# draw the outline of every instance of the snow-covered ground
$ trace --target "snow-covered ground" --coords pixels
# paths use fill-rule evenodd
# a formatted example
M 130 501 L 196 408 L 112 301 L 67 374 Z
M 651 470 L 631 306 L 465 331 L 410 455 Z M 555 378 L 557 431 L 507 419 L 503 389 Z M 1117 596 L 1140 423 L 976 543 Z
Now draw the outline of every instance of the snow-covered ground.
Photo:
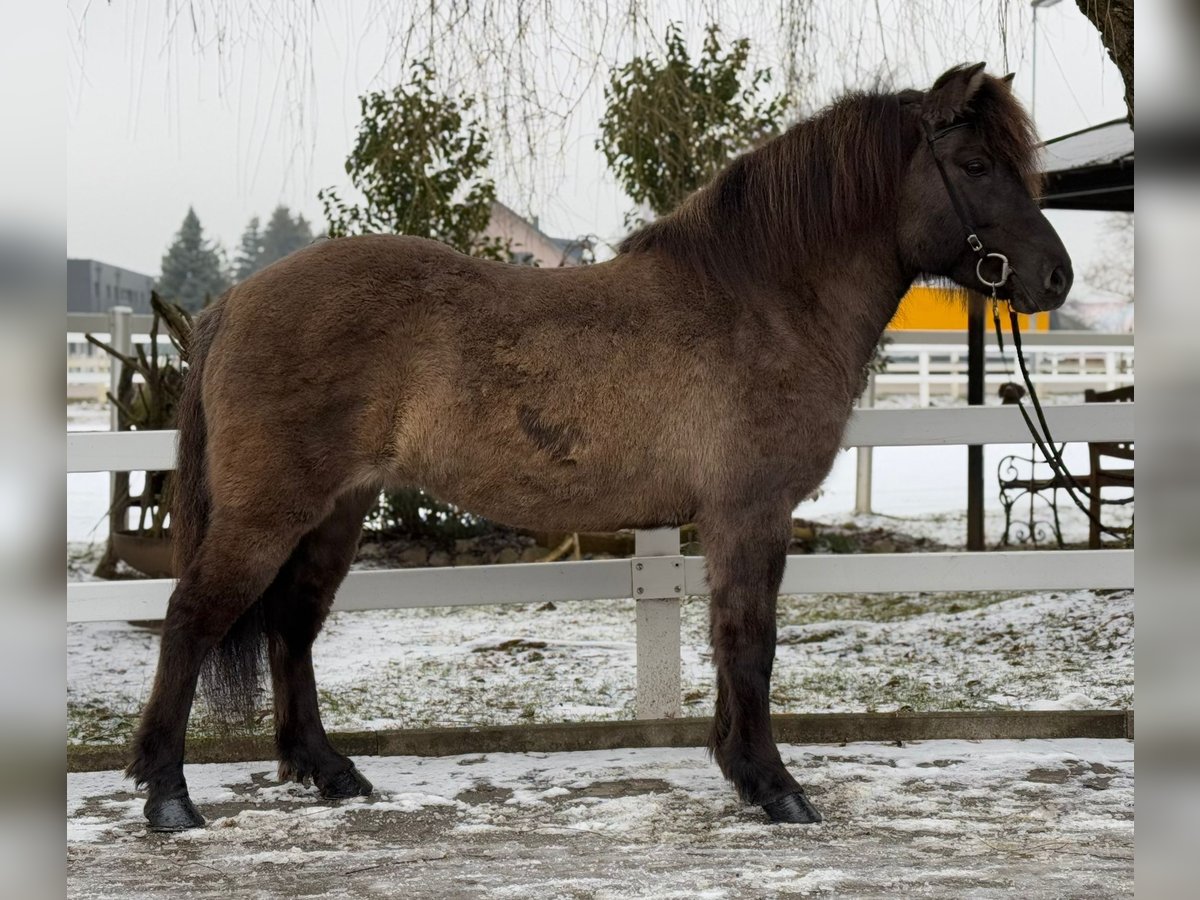
M 781 712 L 1019 708 L 1113 708 L 1133 705 L 1133 592 L 1071 591 L 1029 595 L 967 594 L 955 595 L 799 596 L 780 599 L 779 644 L 772 687 L 773 708 Z M 332 616 L 315 647 L 315 665 L 326 726 L 342 730 L 632 718 L 635 686 L 635 626 L 632 600 L 562 603 L 551 609 L 532 605 L 339 613 Z M 72 624 L 68 629 L 68 738 L 75 743 L 108 743 L 126 740 L 150 688 L 157 654 L 157 635 L 127 623 Z M 707 636 L 707 602 L 693 598 L 684 603 L 682 621 L 682 681 L 685 715 L 709 715 L 715 698 Z M 201 708 L 193 720 L 193 733 L 211 732 Z M 269 696 L 263 695 L 263 729 L 269 728 Z
M 149 835 L 142 827 L 141 802 L 117 773 L 71 774 L 67 782 L 67 893 L 77 898 L 196 898 L 310 896 L 349 898 L 579 898 L 617 900 L 642 897 L 729 900 L 812 896 L 982 898 L 1103 898 L 1132 895 L 1134 812 L 1132 741 L 1068 740 L 1058 741 L 928 742 L 908 745 L 784 746 L 781 754 L 827 817 L 817 826 L 769 826 L 759 809 L 740 804 L 701 749 L 653 749 L 434 758 L 360 758 L 357 765 L 378 789 L 374 797 L 337 804 L 319 802 L 312 788 L 276 784 L 271 763 L 191 766 L 187 773 L 193 798 L 209 818 L 208 828 L 172 836 Z

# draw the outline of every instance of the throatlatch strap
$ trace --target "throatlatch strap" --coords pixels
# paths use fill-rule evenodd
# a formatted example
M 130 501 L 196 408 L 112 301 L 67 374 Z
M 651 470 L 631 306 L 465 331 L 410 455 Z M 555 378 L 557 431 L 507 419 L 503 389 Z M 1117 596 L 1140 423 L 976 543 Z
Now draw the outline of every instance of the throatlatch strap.
M 924 123 L 927 144 L 954 210 L 967 234 L 967 243 L 980 258 L 986 257 L 986 252 L 976 230 L 971 223 L 961 199 L 951 183 L 944 165 L 935 148 L 935 142 L 946 134 L 970 124 L 963 122 L 945 127 L 935 132 L 928 123 Z

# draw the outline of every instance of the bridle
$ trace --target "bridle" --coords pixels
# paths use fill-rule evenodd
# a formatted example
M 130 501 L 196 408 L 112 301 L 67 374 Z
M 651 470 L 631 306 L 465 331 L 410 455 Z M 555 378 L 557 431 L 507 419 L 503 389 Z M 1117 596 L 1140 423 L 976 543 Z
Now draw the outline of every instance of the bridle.
M 927 144 L 953 208 L 965 231 L 967 244 L 977 256 L 976 275 L 981 284 L 988 288 L 995 299 L 996 289 L 1006 284 L 1012 272 L 1007 256 L 998 252 L 990 252 L 986 250 L 967 214 L 965 206 L 951 182 L 941 159 L 936 152 L 936 141 L 955 130 L 968 126 L 970 122 L 961 122 L 935 130 L 926 121 L 924 125 Z M 994 281 L 988 280 L 983 273 L 983 266 L 988 259 L 999 259 L 1001 268 L 999 280 Z
M 1005 351 L 997 291 L 1014 274 L 1006 255 L 986 249 L 970 221 L 964 203 L 950 180 L 943 162 L 936 151 L 936 141 L 955 130 L 969 126 L 970 122 L 959 122 L 936 130 L 926 121 L 924 127 L 926 142 L 952 206 L 966 234 L 966 243 L 977 256 L 976 269 L 977 280 L 990 292 L 993 320 L 997 342 L 1006 372 L 1011 372 Z M 1077 494 L 1090 498 L 1090 494 L 1067 469 L 1049 429 L 1040 400 L 1031 379 L 1023 352 L 1018 315 L 1010 306 L 1009 311 L 1011 332 L 1019 367 L 1038 420 L 1037 425 L 1019 398 L 1016 403 L 1039 450 L 1075 504 L 1100 531 L 1116 537 L 1125 537 L 1122 533 L 1105 526 Z M 1000 261 L 1000 277 L 995 282 L 986 278 L 982 268 L 990 258 Z M 1133 498 L 1128 498 L 1117 503 L 1129 503 Z

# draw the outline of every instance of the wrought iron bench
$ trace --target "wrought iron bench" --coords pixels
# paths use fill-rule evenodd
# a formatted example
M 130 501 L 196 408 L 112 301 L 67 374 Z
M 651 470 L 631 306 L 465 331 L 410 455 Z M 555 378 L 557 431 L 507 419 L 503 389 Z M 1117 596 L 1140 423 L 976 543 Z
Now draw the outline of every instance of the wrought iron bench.
M 1001 503 L 1005 513 L 1005 528 L 1001 542 L 1004 547 L 1014 543 L 1031 543 L 1035 546 L 1053 541 L 1060 550 L 1064 546 L 1058 503 L 1058 491 L 1067 487 L 1066 477 L 1055 474 L 1035 444 L 1030 444 L 1029 455 L 1009 454 L 1001 459 L 997 471 Z M 1104 459 L 1134 460 L 1133 442 L 1089 442 L 1089 471 L 1087 475 L 1074 475 L 1076 481 L 1088 488 L 1090 512 L 1100 522 L 1105 505 L 1129 503 L 1129 498 L 1105 499 L 1102 494 L 1105 488 L 1133 488 L 1134 469 L 1105 467 Z M 1135 398 L 1133 385 L 1110 391 L 1085 390 L 1085 402 L 1131 402 Z M 1025 393 L 1018 385 L 1006 384 L 999 390 L 1005 403 L 1015 402 Z M 1091 522 L 1088 546 L 1098 549 L 1102 544 L 1102 533 L 1096 522 Z M 1014 510 L 1028 497 L 1028 513 L 1014 520 Z M 1061 455 L 1066 444 L 1056 446 L 1056 452 Z

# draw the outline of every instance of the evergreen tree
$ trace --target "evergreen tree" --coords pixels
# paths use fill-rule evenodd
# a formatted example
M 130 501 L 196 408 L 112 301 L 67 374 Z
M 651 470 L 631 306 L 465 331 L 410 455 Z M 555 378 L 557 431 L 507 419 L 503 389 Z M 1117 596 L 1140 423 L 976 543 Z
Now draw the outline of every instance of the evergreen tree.
M 435 73 L 429 61 L 414 63 L 409 83 L 387 91 L 372 92 L 359 98 L 362 117 L 355 146 L 344 166 L 354 188 L 365 200 L 360 204 L 344 201 L 333 187 L 319 191 L 331 237 L 370 233 L 408 234 L 439 240 L 465 253 L 500 260 L 508 259 L 507 242 L 480 237 L 490 220 L 496 187 L 486 173 L 491 160 L 488 130 L 476 117 L 474 98 L 460 98 L 435 91 Z
M 189 207 L 180 229 L 172 243 L 162 258 L 161 271 L 157 288 L 164 297 L 172 299 L 190 312 L 200 311 L 209 299 L 217 297 L 228 287 L 229 283 L 224 266 L 223 254 L 218 245 L 205 239 L 201 223 L 193 208 Z
M 303 215 L 292 216 L 287 206 L 279 205 L 274 211 L 265 229 L 262 233 L 261 246 L 262 250 L 258 268 L 264 267 L 311 243 L 314 238 L 310 225 Z
M 263 252 L 263 241 L 260 229 L 260 219 L 255 215 L 249 222 L 241 238 L 238 251 L 235 258 L 233 276 L 235 281 L 242 281 L 258 270 L 261 266 L 260 260 Z
M 299 249 L 311 244 L 314 239 L 310 224 L 300 213 L 293 217 L 287 206 L 280 205 L 275 208 L 265 229 L 261 229 L 259 216 L 252 217 L 243 233 L 236 258 L 233 273 L 234 280 L 240 282 L 261 269 Z

